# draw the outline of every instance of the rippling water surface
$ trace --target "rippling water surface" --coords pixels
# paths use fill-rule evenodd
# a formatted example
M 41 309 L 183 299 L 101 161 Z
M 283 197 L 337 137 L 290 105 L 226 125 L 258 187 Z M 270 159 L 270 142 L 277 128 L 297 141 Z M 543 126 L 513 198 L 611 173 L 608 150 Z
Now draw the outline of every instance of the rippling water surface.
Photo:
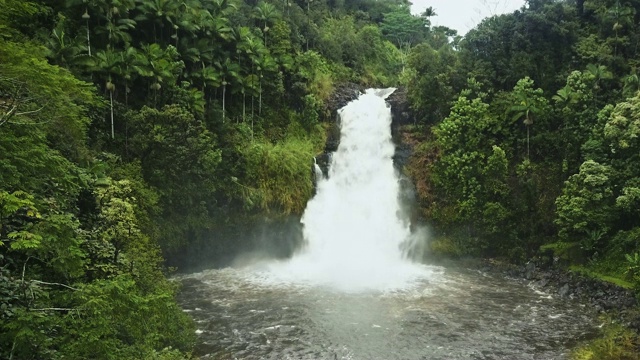
M 571 346 L 595 334 L 595 316 L 587 307 L 531 288 L 521 281 L 492 276 L 477 271 L 424 266 L 425 276 L 404 288 L 395 290 L 346 292 L 323 287 L 276 280 L 269 273 L 251 269 L 235 269 L 209 270 L 179 277 L 183 287 L 180 297 L 181 306 L 197 321 L 198 346 L 195 353 L 203 359 L 500 359 L 566 359 Z

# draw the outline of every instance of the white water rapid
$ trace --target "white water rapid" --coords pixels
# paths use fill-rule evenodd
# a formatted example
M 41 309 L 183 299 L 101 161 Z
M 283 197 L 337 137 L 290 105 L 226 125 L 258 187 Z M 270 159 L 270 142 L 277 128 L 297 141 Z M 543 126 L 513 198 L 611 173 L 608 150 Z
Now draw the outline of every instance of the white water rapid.
M 340 110 L 341 140 L 338 148 L 331 159 L 328 177 L 318 180 L 316 196 L 309 201 L 303 217 L 305 248 L 290 261 L 269 266 L 271 272 L 290 281 L 324 285 L 348 291 L 373 290 L 386 290 L 404 287 L 431 272 L 428 267 L 412 263 L 405 258 L 400 245 L 410 239 L 409 222 L 402 217 L 399 179 L 392 160 L 395 148 L 391 136 L 391 114 L 385 100 L 395 89 L 370 90 Z

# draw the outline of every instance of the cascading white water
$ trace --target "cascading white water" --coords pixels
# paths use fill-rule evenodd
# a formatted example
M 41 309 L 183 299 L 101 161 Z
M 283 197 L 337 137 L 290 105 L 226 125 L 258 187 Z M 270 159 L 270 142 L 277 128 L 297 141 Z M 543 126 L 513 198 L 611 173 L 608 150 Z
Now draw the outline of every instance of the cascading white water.
M 399 201 L 399 181 L 392 159 L 395 148 L 391 138 L 391 112 L 384 99 L 395 89 L 374 90 L 370 89 L 356 100 L 350 103 L 339 111 L 341 119 L 341 141 L 331 160 L 328 178 L 321 178 L 317 185 L 317 194 L 308 204 L 302 219 L 306 247 L 290 261 L 272 267 L 272 271 L 289 279 L 331 286 L 345 290 L 384 289 L 402 287 L 418 277 L 425 275 L 426 268 L 410 262 L 404 258 L 400 245 L 411 236 L 407 220 L 403 219 Z
M 324 178 L 324 176 L 322 170 L 318 164 L 316 159 L 314 156 L 314 179 L 316 183 L 317 184 L 320 180 Z

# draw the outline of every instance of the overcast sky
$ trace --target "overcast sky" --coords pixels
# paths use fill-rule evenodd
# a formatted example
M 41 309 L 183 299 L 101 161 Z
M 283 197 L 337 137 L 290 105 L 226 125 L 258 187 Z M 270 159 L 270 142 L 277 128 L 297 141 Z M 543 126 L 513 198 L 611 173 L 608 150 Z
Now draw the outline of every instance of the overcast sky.
M 478 24 L 483 18 L 494 15 L 511 12 L 523 6 L 525 1 L 523 0 L 409 0 L 413 3 L 412 10 L 413 14 L 420 14 L 429 6 L 434 8 L 437 15 L 432 20 L 433 25 L 443 25 L 458 30 L 459 35 L 463 35 Z

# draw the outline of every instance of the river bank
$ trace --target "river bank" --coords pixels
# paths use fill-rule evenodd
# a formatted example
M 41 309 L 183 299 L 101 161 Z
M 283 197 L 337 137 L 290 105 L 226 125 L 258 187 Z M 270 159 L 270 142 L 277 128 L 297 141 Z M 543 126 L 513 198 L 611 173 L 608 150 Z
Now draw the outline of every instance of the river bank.
M 568 301 L 584 304 L 599 314 L 600 324 L 600 335 L 593 339 L 579 343 L 572 353 L 571 359 L 591 359 L 595 360 L 616 359 L 638 359 L 640 352 L 640 306 L 635 291 L 601 279 L 591 277 L 571 270 L 555 261 L 541 257 L 532 259 L 524 265 L 516 265 L 507 261 L 491 258 L 467 258 L 455 260 L 430 256 L 428 262 L 444 266 L 457 266 L 475 270 L 495 276 L 502 276 L 527 283 L 529 287 Z
M 582 303 L 599 313 L 602 323 L 600 327 L 601 336 L 590 341 L 582 343 L 574 349 L 571 359 L 591 359 L 640 359 L 640 308 L 635 289 L 623 279 L 593 273 L 584 267 L 584 260 L 553 251 L 553 232 L 551 226 L 546 234 L 531 238 L 527 244 L 515 241 L 507 247 L 500 244 L 510 242 L 504 238 L 497 239 L 484 239 L 478 235 L 476 227 L 482 225 L 482 220 L 470 222 L 466 227 L 444 224 L 445 230 L 428 245 L 425 256 L 428 263 L 449 263 L 443 258 L 453 258 L 457 265 L 492 274 L 496 274 L 525 281 L 533 288 L 550 293 L 557 297 Z M 438 208 L 437 204 L 446 201 L 446 196 L 436 190 L 433 183 L 433 166 L 437 163 L 439 149 L 433 142 L 431 132 L 410 125 L 400 127 L 395 138 L 397 147 L 395 160 L 397 168 L 401 169 L 411 181 L 415 189 L 416 217 L 418 223 L 442 220 L 449 221 L 450 215 L 455 214 L 453 208 Z M 495 253 L 504 252 L 494 258 L 482 258 L 488 254 Z M 515 261 L 526 265 L 514 265 Z M 529 257 L 530 261 L 521 261 Z

